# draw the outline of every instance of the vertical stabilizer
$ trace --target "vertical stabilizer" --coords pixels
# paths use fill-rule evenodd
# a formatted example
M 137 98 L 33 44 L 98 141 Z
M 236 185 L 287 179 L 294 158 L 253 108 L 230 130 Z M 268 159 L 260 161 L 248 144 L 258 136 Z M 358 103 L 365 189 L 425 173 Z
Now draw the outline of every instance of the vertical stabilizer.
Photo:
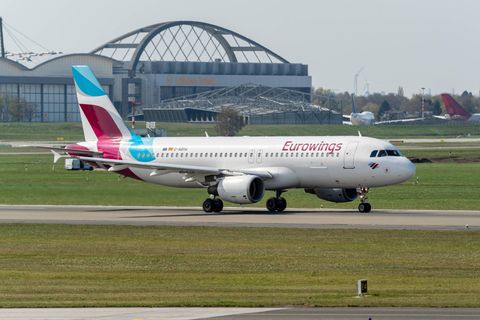
M 471 116 L 471 114 L 464 109 L 455 99 L 448 94 L 441 94 L 441 97 L 447 111 L 450 117 L 462 117 L 468 120 Z
M 351 95 L 352 101 L 352 113 L 356 113 L 356 109 L 355 96 L 354 94 Z
M 93 141 L 105 139 L 114 139 L 131 138 L 131 133 L 124 123 L 121 117 L 91 70 L 88 66 L 73 66 L 72 71 L 75 83 L 78 103 L 80 110 L 82 125 L 85 137 L 85 141 Z

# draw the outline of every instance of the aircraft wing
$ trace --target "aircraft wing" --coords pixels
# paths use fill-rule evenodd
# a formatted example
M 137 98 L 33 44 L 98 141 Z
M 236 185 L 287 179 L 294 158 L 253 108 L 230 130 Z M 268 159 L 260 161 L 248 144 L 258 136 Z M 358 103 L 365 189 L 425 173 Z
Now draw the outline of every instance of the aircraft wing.
M 19 147 L 28 147 L 41 149 L 45 149 L 55 151 L 64 152 L 68 152 L 85 155 L 100 156 L 104 155 L 103 154 L 102 152 L 99 152 L 87 150 L 81 150 L 68 148 L 62 147 L 47 146 L 35 145 L 30 146 L 28 145 L 23 145 Z
M 249 174 L 257 176 L 264 179 L 268 179 L 274 177 L 268 171 L 254 170 L 234 170 L 212 167 L 177 164 L 157 163 L 146 163 L 135 161 L 118 160 L 102 158 L 77 156 L 77 158 L 83 161 L 96 163 L 102 166 L 105 165 L 110 165 L 109 171 L 120 171 L 129 168 L 135 168 L 148 169 L 152 170 L 151 176 L 172 172 L 200 174 L 221 175 L 234 175 Z
M 422 121 L 426 119 L 424 118 L 412 118 L 410 119 L 403 119 L 393 120 L 383 121 L 375 122 L 375 124 L 385 124 L 400 123 L 413 122 L 418 121 Z

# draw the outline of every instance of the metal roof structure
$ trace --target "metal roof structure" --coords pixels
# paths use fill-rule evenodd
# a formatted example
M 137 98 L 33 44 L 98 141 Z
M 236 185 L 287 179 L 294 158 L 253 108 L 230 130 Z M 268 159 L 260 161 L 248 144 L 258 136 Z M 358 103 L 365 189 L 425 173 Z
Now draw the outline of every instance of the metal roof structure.
M 6 52 L 5 58 L 11 60 L 20 64 L 27 68 L 32 69 L 42 64 L 51 60 L 65 55 L 63 52 L 46 52 L 40 53 L 32 52 L 18 53 Z
M 184 109 L 189 108 L 213 112 L 218 112 L 224 107 L 233 107 L 244 115 L 277 113 L 291 111 L 317 111 L 334 112 L 327 108 L 317 105 L 311 103 L 311 94 L 305 93 L 299 91 L 282 88 L 264 86 L 256 84 L 244 84 L 237 86 L 217 89 L 191 95 L 162 101 L 159 105 L 149 107 L 149 109 Z M 320 101 L 327 101 L 337 103 L 333 98 L 325 96 L 320 96 Z
M 177 61 L 200 62 L 228 62 L 235 63 L 239 62 L 266 63 L 289 63 L 287 60 L 269 49 L 250 39 L 235 32 L 216 25 L 195 21 L 172 21 L 152 25 L 132 31 L 110 41 L 91 51 L 91 53 L 107 56 L 116 60 L 128 63 L 131 71 L 135 72 L 139 61 Z

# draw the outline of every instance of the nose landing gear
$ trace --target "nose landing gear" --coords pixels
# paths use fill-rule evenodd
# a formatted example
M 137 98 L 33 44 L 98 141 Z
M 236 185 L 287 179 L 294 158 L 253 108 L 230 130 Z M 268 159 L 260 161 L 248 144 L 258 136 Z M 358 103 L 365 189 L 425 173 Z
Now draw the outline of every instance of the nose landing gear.
M 266 203 L 266 207 L 268 211 L 273 212 L 282 212 L 286 209 L 287 205 L 287 202 L 285 198 L 281 197 L 281 193 L 284 191 L 278 190 L 276 192 L 276 197 L 269 198 Z
M 361 187 L 358 193 L 360 199 L 360 203 L 358 206 L 358 211 L 361 213 L 366 213 L 370 212 L 372 208 L 370 204 L 370 203 L 367 202 L 368 199 L 367 194 L 369 190 L 369 188 L 367 187 Z

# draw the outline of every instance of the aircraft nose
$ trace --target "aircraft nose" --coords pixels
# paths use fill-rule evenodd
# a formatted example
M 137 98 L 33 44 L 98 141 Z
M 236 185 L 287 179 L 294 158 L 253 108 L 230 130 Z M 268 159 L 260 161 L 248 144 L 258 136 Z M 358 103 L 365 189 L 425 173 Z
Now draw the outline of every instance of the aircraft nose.
M 415 175 L 416 171 L 416 167 L 409 159 L 405 158 L 405 160 L 402 164 L 399 169 L 400 169 L 399 175 L 402 181 L 405 181 L 409 179 Z

